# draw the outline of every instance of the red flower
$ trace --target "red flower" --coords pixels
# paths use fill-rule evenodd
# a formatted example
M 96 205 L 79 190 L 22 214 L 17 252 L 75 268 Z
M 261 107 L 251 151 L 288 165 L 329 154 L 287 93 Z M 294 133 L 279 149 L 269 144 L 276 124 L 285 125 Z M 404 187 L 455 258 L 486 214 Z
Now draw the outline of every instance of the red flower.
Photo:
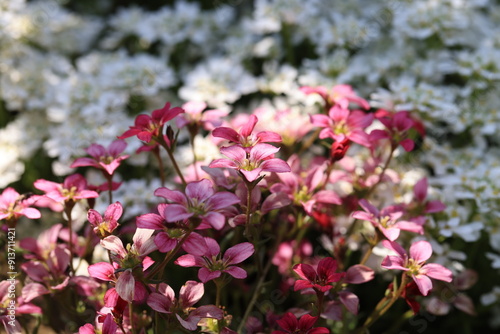
M 293 267 L 293 269 L 302 279 L 295 282 L 294 291 L 310 288 L 312 288 L 317 291 L 325 292 L 333 288 L 332 283 L 340 281 L 345 275 L 345 273 L 336 273 L 337 267 L 337 262 L 332 258 L 325 258 L 318 262 L 317 270 L 313 266 L 306 264 L 298 264 Z
M 323 327 L 312 328 L 312 327 L 319 317 L 314 317 L 308 314 L 303 315 L 300 319 L 297 319 L 296 316 L 289 312 L 288 312 L 279 320 L 277 320 L 278 325 L 284 330 L 273 331 L 272 334 L 326 334 L 331 332 L 327 328 Z
M 167 102 L 162 109 L 158 109 L 153 111 L 151 116 L 143 114 L 139 115 L 136 117 L 134 126 L 130 126 L 130 129 L 117 138 L 124 139 L 129 137 L 136 136 L 141 140 L 147 143 L 151 141 L 153 137 L 157 137 L 161 134 L 162 130 L 164 124 L 174 118 L 179 114 L 184 112 L 183 108 L 177 107 L 170 109 L 170 103 Z

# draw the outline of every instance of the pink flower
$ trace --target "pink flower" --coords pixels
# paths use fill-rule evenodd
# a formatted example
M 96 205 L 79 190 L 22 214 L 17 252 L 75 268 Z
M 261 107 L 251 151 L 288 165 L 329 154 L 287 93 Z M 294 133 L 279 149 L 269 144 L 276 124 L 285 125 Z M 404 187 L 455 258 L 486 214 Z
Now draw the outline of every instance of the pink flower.
M 222 124 L 221 118 L 227 116 L 229 112 L 221 110 L 208 110 L 204 111 L 207 106 L 205 102 L 198 102 L 192 101 L 186 103 L 182 105 L 182 109 L 186 112 L 179 115 L 176 119 L 176 124 L 179 129 L 185 126 L 198 128 L 196 127 L 202 126 L 206 130 L 212 130 L 216 127 Z
M 96 192 L 88 189 L 87 181 L 81 174 L 74 174 L 65 178 L 62 184 L 57 183 L 43 179 L 39 179 L 34 182 L 34 187 L 45 192 L 45 196 L 59 203 L 66 202 L 75 202 L 82 199 L 92 198 L 96 198 L 100 195 Z
M 259 143 L 270 142 L 281 142 L 282 140 L 281 136 L 275 132 L 267 131 L 262 131 L 255 134 L 253 130 L 255 126 L 259 119 L 254 115 L 250 115 L 248 122 L 240 129 L 239 133 L 234 130 L 234 129 L 226 127 L 219 127 L 214 129 L 212 133 L 213 136 L 229 140 L 229 141 L 240 145 L 245 148 L 253 147 Z
M 201 219 L 201 223 L 200 227 L 205 228 L 211 226 L 218 230 L 223 229 L 225 222 L 225 217 L 223 212 L 233 205 L 240 202 L 237 196 L 228 192 L 215 192 L 212 182 L 207 179 L 203 180 L 192 182 L 187 185 L 185 190 L 185 194 L 176 190 L 171 190 L 165 187 L 159 188 L 153 193 L 157 196 L 164 198 L 174 203 L 164 207 L 164 217 L 167 222 L 183 221 L 190 218 L 197 218 Z
M 336 204 L 341 204 L 341 199 L 333 190 L 315 190 L 324 182 L 325 176 L 325 165 L 315 165 L 308 169 L 302 169 L 300 160 L 295 154 L 287 161 L 293 168 L 291 173 L 285 173 L 277 175 L 282 182 L 273 185 L 270 189 L 272 193 L 286 193 L 295 205 L 302 206 L 308 215 L 312 215 L 313 209 L 317 203 Z
M 318 94 L 325 100 L 327 108 L 334 106 L 338 106 L 344 109 L 347 109 L 349 105 L 349 101 L 357 104 L 366 110 L 371 109 L 367 101 L 357 96 L 351 86 L 347 85 L 337 85 L 332 87 L 330 91 L 324 86 L 313 87 L 305 86 L 300 88 L 301 91 L 306 94 Z
M 185 249 L 190 253 L 181 256 L 174 262 L 181 267 L 201 267 L 198 272 L 198 278 L 204 283 L 216 278 L 220 277 L 222 273 L 227 273 L 235 278 L 242 279 L 247 277 L 246 271 L 235 265 L 244 261 L 254 253 L 254 246 L 247 242 L 238 244 L 226 250 L 222 258 L 220 252 L 220 247 L 214 239 L 207 237 L 202 237 L 196 234 L 195 237 L 185 241 Z
M 108 263 L 103 262 L 92 265 L 88 268 L 90 276 L 103 280 L 116 282 L 115 288 L 118 296 L 124 300 L 130 302 L 143 299 L 147 293 L 142 283 L 137 279 L 135 269 L 140 267 L 144 272 L 155 262 L 146 255 L 158 249 L 152 238 L 153 230 L 137 228 L 133 238 L 133 245 L 129 245 L 125 248 L 121 240 L 117 237 L 113 235 L 107 237 L 101 240 L 101 246 L 112 252 L 112 259 L 115 263 L 114 266 Z M 117 269 L 116 273 L 120 273 L 118 277 L 115 276 L 115 269 Z
M 167 102 L 164 107 L 153 111 L 151 116 L 143 114 L 139 115 L 136 117 L 134 126 L 130 126 L 130 129 L 117 138 L 122 139 L 134 136 L 137 136 L 141 140 L 148 143 L 155 137 L 161 136 L 164 124 L 174 118 L 179 114 L 185 112 L 181 107 L 170 108 L 170 103 Z
M 413 278 L 423 296 L 426 296 L 432 288 L 432 283 L 431 278 L 448 282 L 452 282 L 452 272 L 448 269 L 441 265 L 433 263 L 424 263 L 432 256 L 432 247 L 430 243 L 426 241 L 417 241 L 410 246 L 410 252 L 409 256 L 403 248 L 398 243 L 386 240 L 382 241 L 383 246 L 397 253 L 397 255 L 390 255 L 384 258 L 381 265 L 383 268 L 401 270 L 405 271 L 407 275 Z
M 182 326 L 187 329 L 193 331 L 197 329 L 199 321 L 204 318 L 212 318 L 220 320 L 224 317 L 224 311 L 214 305 L 204 305 L 197 308 L 192 307 L 203 297 L 205 284 L 193 281 L 188 281 L 181 288 L 179 294 L 179 299 L 176 299 L 173 289 L 165 283 L 160 283 L 158 291 L 150 294 L 148 298 L 147 303 L 152 309 L 158 312 L 167 314 L 174 313 L 177 319 Z
M 122 216 L 123 208 L 120 202 L 116 202 L 108 206 L 103 217 L 100 213 L 93 209 L 89 209 L 87 216 L 88 219 L 93 228 L 94 233 L 101 239 L 111 235 L 114 230 L 118 227 L 118 219 Z
M 104 319 L 101 325 L 101 323 L 97 323 L 96 329 L 92 324 L 86 324 L 80 327 L 79 330 L 78 334 L 114 334 L 118 333 L 118 326 L 114 320 L 112 314 L 107 314 L 104 318 Z
M 228 147 L 222 147 L 220 150 L 222 154 L 230 159 L 217 159 L 211 162 L 209 166 L 211 168 L 221 167 L 235 169 L 242 173 L 248 182 L 253 182 L 259 177 L 261 173 L 266 171 L 279 173 L 290 172 L 290 167 L 286 162 L 278 158 L 274 158 L 274 154 L 278 152 L 280 149 L 269 144 L 257 144 L 250 149 L 249 153 L 242 147 L 235 145 Z
M 403 214 L 400 207 L 390 206 L 385 208 L 380 211 L 366 200 L 363 199 L 359 201 L 359 204 L 365 211 L 356 211 L 351 214 L 353 218 L 369 221 L 382 232 L 385 237 L 391 241 L 396 240 L 399 236 L 401 230 L 411 231 L 416 233 L 423 234 L 423 227 L 417 223 L 409 221 L 397 221 Z
M 77 159 L 71 164 L 71 168 L 86 166 L 91 166 L 102 170 L 109 175 L 113 175 L 114 171 L 118 168 L 121 162 L 122 161 L 129 157 L 129 155 L 120 155 L 125 149 L 127 145 L 126 141 L 120 140 L 115 140 L 109 145 L 108 150 L 101 145 L 97 144 L 93 144 L 86 149 L 86 151 L 92 158 L 83 157 Z
M 16 291 L 9 290 L 13 287 L 19 286 L 19 282 L 15 279 L 14 281 L 10 280 L 4 280 L 0 282 L 0 322 L 4 327 L 7 334 L 13 334 L 22 333 L 22 328 L 15 316 L 18 316 L 22 314 L 42 314 L 41 308 L 33 304 L 29 303 L 22 297 L 12 298 L 12 294 Z
M 311 120 L 312 124 L 323 128 L 320 133 L 319 138 L 331 138 L 338 142 L 342 142 L 346 139 L 364 146 L 368 147 L 371 145 L 368 134 L 363 130 L 372 123 L 373 118 L 372 114 L 365 114 L 364 112 L 356 110 L 352 111 L 336 106 L 329 109 L 328 116 L 321 114 L 311 115 Z
M 414 127 L 415 122 L 409 115 L 408 111 L 401 111 L 394 114 L 384 114 L 384 117 L 377 118 L 386 126 L 386 130 L 381 130 L 377 129 L 372 131 L 370 134 L 370 140 L 375 141 L 382 139 L 389 139 L 393 148 L 395 148 L 400 145 L 408 152 L 413 150 L 414 146 L 414 141 L 408 138 L 407 138 L 409 130 Z
M 25 216 L 30 219 L 37 219 L 41 217 L 40 212 L 36 209 L 28 207 L 33 204 L 39 196 L 34 196 L 27 198 L 25 196 L 21 195 L 15 190 L 9 187 L 5 189 L 0 196 L 0 220 L 12 220 L 10 219 L 17 220 L 20 216 Z
M 427 178 L 424 177 L 416 183 L 413 190 L 414 194 L 414 200 L 417 206 L 416 209 L 410 206 L 410 210 L 415 211 L 422 211 L 419 213 L 434 213 L 443 211 L 447 206 L 438 200 L 426 201 L 428 190 L 428 183 Z
M 340 281 L 347 274 L 343 273 L 336 273 L 337 267 L 337 261 L 329 257 L 321 260 L 319 262 L 316 269 L 312 266 L 308 264 L 298 264 L 293 267 L 293 270 L 303 279 L 295 281 L 294 289 L 295 291 L 305 289 L 312 288 L 317 291 L 325 292 L 333 288 L 332 283 Z
M 272 334 L 326 334 L 331 332 L 327 328 L 323 327 L 318 327 L 314 328 L 312 327 L 318 319 L 318 317 L 314 317 L 308 314 L 303 315 L 300 319 L 297 319 L 296 316 L 289 312 L 280 319 L 276 321 L 283 330 L 277 330 L 272 332 Z

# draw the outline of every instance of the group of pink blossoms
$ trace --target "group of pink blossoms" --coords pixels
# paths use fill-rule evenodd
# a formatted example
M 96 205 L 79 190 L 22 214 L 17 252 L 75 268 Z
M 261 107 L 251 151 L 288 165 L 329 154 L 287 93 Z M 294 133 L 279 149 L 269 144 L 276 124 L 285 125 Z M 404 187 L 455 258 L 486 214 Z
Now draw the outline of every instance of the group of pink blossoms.
M 126 311 L 133 303 L 146 304 L 158 313 L 174 315 L 180 325 L 187 330 L 196 330 L 201 319 L 208 318 L 223 320 L 224 312 L 216 305 L 193 306 L 204 296 L 204 283 L 228 278 L 245 279 L 248 273 L 239 265 L 255 253 L 255 246 L 250 242 L 242 242 L 227 248 L 223 253 L 217 240 L 204 235 L 205 229 L 224 230 L 229 217 L 232 226 L 248 224 L 249 213 L 259 203 L 261 182 L 268 173 L 279 173 L 269 188 L 270 194 L 259 208 L 263 214 L 277 208 L 293 205 L 303 209 L 306 215 L 319 219 L 325 207 L 344 204 L 344 199 L 325 185 L 337 177 L 331 173 L 333 164 L 343 159 L 353 142 L 374 151 L 377 141 L 388 140 L 392 151 L 401 145 L 406 152 L 415 148 L 408 131 L 415 128 L 422 133 L 422 125 L 407 112 L 393 113 L 381 110 L 374 113 L 348 109 L 350 103 L 369 110 L 369 103 L 355 95 L 350 85 L 338 85 L 329 90 L 323 87 L 305 87 L 301 90 L 307 94 L 318 94 L 324 99 L 325 114 L 310 115 L 311 124 L 321 129 L 318 137 L 331 143 L 331 150 L 328 158 L 305 169 L 295 154 L 287 162 L 275 156 L 281 148 L 274 146 L 283 140 L 278 133 L 267 131 L 254 132 L 259 118 L 250 114 L 247 124 L 236 130 L 220 121 L 227 113 L 216 110 L 205 111 L 206 104 L 190 102 L 182 108 L 171 108 L 169 103 L 149 115 L 138 115 L 133 126 L 107 148 L 94 143 L 86 150 L 90 157 L 78 158 L 71 167 L 89 166 L 101 170 L 108 182 L 97 186 L 90 186 L 82 175 L 74 174 L 67 177 L 62 184 L 38 179 L 33 186 L 44 192 L 43 196 L 35 195 L 25 199 L 12 188 L 7 188 L 0 197 L 0 219 L 7 221 L 7 226 L 14 226 L 19 217 L 40 218 L 40 212 L 31 206 L 36 205 L 64 212 L 69 218 L 76 201 L 96 199 L 102 191 L 114 191 L 121 185 L 111 181 L 118 166 L 129 156 L 123 154 L 127 144 L 123 139 L 136 135 L 144 144 L 140 151 L 156 149 L 161 146 L 171 147 L 175 138 L 164 133 L 165 125 L 175 119 L 179 128 L 186 127 L 194 134 L 202 127 L 229 145 L 220 147 L 220 153 L 227 158 L 215 159 L 204 171 L 214 181 L 204 178 L 185 184 L 184 191 L 162 187 L 153 193 L 166 201 L 157 205 L 157 213 L 148 213 L 138 216 L 132 244 L 125 245 L 115 233 L 124 209 L 119 202 L 110 204 L 103 215 L 93 209 L 88 210 L 92 244 L 98 243 L 110 253 L 109 262 L 100 262 L 88 266 L 88 274 L 96 280 L 67 274 L 74 256 L 82 256 L 85 251 L 78 243 L 78 235 L 69 228 L 56 225 L 37 239 L 22 240 L 20 246 L 25 249 L 27 262 L 21 266 L 32 281 L 24 286 L 20 303 L 37 310 L 30 302 L 39 296 L 63 289 L 71 284 L 83 286 L 82 294 L 91 294 L 101 282 L 110 282 L 112 287 L 106 291 L 96 324 L 87 324 L 80 328 L 80 333 L 112 333 L 124 330 L 130 323 Z M 363 198 L 357 202 L 362 210 L 352 212 L 352 218 L 371 223 L 375 229 L 375 240 L 395 253 L 382 260 L 382 268 L 401 270 L 415 282 L 421 295 L 426 296 L 432 288 L 431 278 L 448 282 L 452 280 L 452 272 L 441 265 L 425 262 L 433 255 L 430 243 L 422 240 L 412 244 L 408 254 L 397 241 L 402 230 L 423 235 L 426 214 L 442 211 L 445 205 L 438 201 L 427 201 L 427 181 L 425 177 L 414 186 L 414 201 L 407 205 L 399 204 L 379 209 Z M 361 264 L 350 267 L 344 272 L 338 272 L 337 260 L 326 256 L 315 264 L 301 263 L 293 266 L 293 270 L 300 278 L 294 282 L 294 290 L 318 295 L 318 301 L 329 295 L 330 301 L 320 304 L 319 316 L 286 314 L 275 323 L 282 328 L 272 333 L 329 333 L 325 327 L 312 328 L 320 316 L 338 320 L 342 317 L 342 306 L 356 315 L 359 298 L 346 288 L 348 284 L 361 284 L 374 278 L 374 271 Z M 147 256 L 156 251 L 166 254 L 166 260 L 172 259 L 181 248 L 185 253 L 173 261 L 179 267 L 198 267 L 198 282 L 190 280 L 183 285 L 177 298 L 172 288 L 163 282 L 157 285 L 148 283 L 164 267 Z M 385 130 L 366 131 L 376 117 L 385 126 Z M 384 174 L 377 179 L 356 181 L 374 187 L 383 180 Z M 233 190 L 236 183 L 228 183 L 229 178 L 242 180 L 235 192 L 216 190 L 222 188 Z M 223 333 L 235 332 L 224 326 Z M 247 210 L 246 214 L 239 211 L 237 205 Z

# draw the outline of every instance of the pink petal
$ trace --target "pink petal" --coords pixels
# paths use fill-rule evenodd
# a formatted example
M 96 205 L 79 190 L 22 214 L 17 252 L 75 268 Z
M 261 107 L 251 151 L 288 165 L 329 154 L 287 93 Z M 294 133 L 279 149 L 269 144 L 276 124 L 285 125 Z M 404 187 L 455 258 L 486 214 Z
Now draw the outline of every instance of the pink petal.
M 314 286 L 309 282 L 311 281 L 305 280 L 296 280 L 294 284 L 294 291 L 302 290 L 305 289 L 311 288 Z
M 246 138 L 251 135 L 252 132 L 255 126 L 258 121 L 258 119 L 255 115 L 251 114 L 247 122 L 241 127 L 240 131 L 239 131 L 241 136 L 244 138 Z
M 255 252 L 254 247 L 250 242 L 245 242 L 236 245 L 226 250 L 223 257 L 224 261 L 228 264 L 237 264 L 242 262 L 251 256 Z
M 321 203 L 336 204 L 338 205 L 342 203 L 341 199 L 338 194 L 333 191 L 329 190 L 324 190 L 317 192 L 313 197 L 316 201 Z
M 224 270 L 223 271 L 227 273 L 233 277 L 239 279 L 245 279 L 247 276 L 247 272 L 243 269 L 239 267 L 235 266 L 231 266 Z
M 384 268 L 389 269 L 402 270 L 406 271 L 409 270 L 405 267 L 405 263 L 404 261 L 401 257 L 395 256 L 386 256 L 380 265 Z
M 210 212 L 206 214 L 202 215 L 204 216 L 199 216 L 203 218 L 203 221 L 207 223 L 215 229 L 220 230 L 224 227 L 225 223 L 225 219 L 226 220 L 224 215 L 218 212 Z
M 255 162 L 259 161 L 264 160 L 272 156 L 279 151 L 279 148 L 269 144 L 264 143 L 261 143 L 257 144 L 251 149 L 250 154 L 250 161 L 255 161 Z M 288 171 L 290 171 L 290 167 L 285 163 L 288 167 Z
M 199 278 L 201 282 L 205 283 L 216 278 L 220 277 L 221 273 L 219 270 L 213 271 L 213 272 L 208 269 L 204 267 L 203 267 L 199 269 L 198 274 L 198 278 Z
M 202 180 L 189 183 L 186 187 L 185 193 L 188 199 L 196 199 L 197 204 L 198 203 L 206 200 L 214 194 L 214 190 L 213 185 L 211 181 L 207 179 L 202 179 Z
M 147 300 L 147 305 L 151 307 L 154 310 L 161 313 L 172 313 L 170 312 L 170 308 L 172 305 L 173 301 L 167 297 L 159 293 L 154 292 L 149 295 L 149 296 Z
M 189 254 L 185 254 L 185 255 L 180 256 L 174 263 L 182 267 L 200 267 L 204 265 L 205 265 L 205 261 L 200 257 Z
M 271 172 L 282 173 L 290 172 L 291 170 L 290 166 L 283 160 L 275 158 L 276 159 L 269 159 L 263 162 L 261 165 L 262 170 L 265 171 Z
M 108 250 L 117 254 L 122 258 L 124 258 L 127 254 L 127 252 L 123 246 L 122 241 L 116 236 L 111 235 L 105 238 L 100 241 L 101 245 Z
M 348 117 L 350 112 L 348 109 L 337 106 L 333 106 L 329 111 L 329 117 L 337 123 L 341 121 L 343 121 L 347 120 Z
M 370 268 L 366 266 L 358 264 L 353 266 L 351 266 L 348 270 L 347 269 L 345 282 L 347 283 L 354 284 L 359 284 L 367 282 L 373 279 L 374 277 L 374 271 Z
M 405 139 L 398 143 L 403 147 L 403 149 L 407 152 L 409 152 L 413 150 L 415 146 L 415 144 L 413 140 L 406 138 L 408 139 Z
M 41 214 L 39 210 L 32 208 L 25 208 L 21 210 L 21 213 L 25 216 L 30 219 L 37 219 L 41 217 Z
M 61 185 L 57 183 L 49 181 L 43 179 L 39 179 L 34 182 L 33 186 L 37 189 L 41 190 L 47 193 L 48 192 L 59 191 L 59 190 L 61 187 Z
M 383 246 L 397 253 L 401 258 L 405 258 L 407 257 L 407 253 L 406 252 L 398 243 L 384 240 L 382 242 Z
M 413 278 L 423 296 L 427 296 L 427 295 L 432 288 L 432 283 L 430 278 L 424 275 L 414 275 Z
M 128 269 L 122 272 L 117 281 L 115 287 L 116 291 L 121 298 L 128 302 L 132 302 L 134 298 L 135 286 L 135 280 L 131 270 Z
M 222 147 L 220 150 L 221 154 L 225 155 L 225 156 L 234 161 L 242 162 L 246 157 L 246 152 L 242 147 L 235 145 L 227 147 Z
M 204 237 L 204 239 L 206 243 L 208 251 L 209 252 L 205 255 L 212 256 L 217 256 L 220 252 L 220 247 L 216 240 L 208 237 Z
M 241 169 L 240 172 L 244 175 L 247 180 L 247 181 L 252 182 L 256 180 L 259 177 L 262 170 L 261 168 L 256 168 L 256 169 L 249 171 Z
M 202 298 L 204 294 L 204 284 L 199 282 L 189 280 L 181 288 L 179 293 L 179 297 L 182 307 L 185 309 L 192 306 L 198 302 Z
M 425 213 L 433 213 L 440 212 L 446 209 L 446 205 L 442 203 L 442 202 L 438 200 L 433 200 L 435 201 L 429 201 L 426 205 L 425 209 Z
M 104 214 L 104 219 L 108 221 L 113 220 L 117 220 L 122 216 L 123 212 L 123 208 L 120 202 L 116 202 L 110 205 L 109 205 Z
M 165 253 L 170 251 L 175 248 L 177 244 L 177 240 L 175 239 L 170 238 L 167 233 L 163 232 L 160 232 L 160 233 L 156 235 L 154 240 L 155 244 L 160 252 Z
M 95 159 L 86 157 L 81 157 L 83 158 L 78 158 L 69 166 L 72 168 L 83 167 L 90 166 L 98 168 L 101 166 L 99 164 Z
M 358 313 L 359 299 L 355 294 L 346 290 L 339 292 L 339 296 L 340 300 L 344 305 L 347 309 L 347 310 L 355 315 Z
M 225 139 L 230 141 L 233 142 L 237 143 L 241 140 L 239 140 L 240 136 L 234 129 L 226 127 L 217 127 L 219 128 L 215 128 L 212 132 L 212 136 Z
M 98 159 L 107 155 L 106 149 L 101 145 L 97 144 L 91 144 L 86 150 L 86 152 L 94 158 L 98 160 Z
M 87 216 L 88 221 L 95 227 L 99 225 L 103 222 L 102 215 L 101 217 L 100 213 L 93 209 L 89 209 Z
M 294 271 L 302 278 L 309 281 L 314 281 L 316 277 L 316 272 L 312 266 L 307 264 L 298 264 L 293 267 Z
M 193 232 L 186 239 L 182 246 L 183 249 L 187 252 L 192 255 L 199 256 L 205 256 L 209 254 L 210 253 L 204 237 L 198 234 Z
M 42 295 L 50 293 L 49 292 L 49 291 L 46 287 L 41 284 L 37 283 L 27 283 L 22 289 L 22 297 L 24 301 L 25 302 L 29 302 L 35 298 Z
M 310 116 L 310 120 L 312 124 L 319 127 L 328 128 L 332 125 L 332 121 L 328 116 L 321 114 L 315 114 L 317 115 L 312 115 Z
M 453 278 L 453 274 L 450 270 L 443 266 L 439 264 L 431 263 L 427 263 L 429 264 L 425 264 L 420 270 L 420 273 L 428 276 L 435 279 L 440 280 L 447 282 L 451 282 Z
M 402 230 L 408 231 L 420 234 L 423 234 L 424 231 L 422 226 L 414 222 L 408 221 L 401 221 L 393 225 Z
M 127 143 L 123 140 L 118 139 L 118 140 L 113 141 L 110 145 L 108 149 L 110 155 L 114 157 L 116 157 L 120 154 L 126 149 L 127 145 Z
M 227 168 L 238 169 L 239 167 L 234 161 L 227 159 L 215 159 L 217 160 L 213 160 L 209 165 L 209 168 Z
M 168 222 L 172 222 L 183 221 L 193 216 L 195 214 L 193 213 L 188 211 L 186 207 L 182 205 L 178 204 L 171 204 L 166 207 L 164 212 L 165 220 Z
M 240 201 L 238 197 L 232 193 L 228 192 L 218 192 L 209 198 L 206 202 L 207 207 L 211 210 L 216 210 L 228 207 L 229 206 L 239 203 Z
M 378 224 L 377 225 L 377 226 L 382 233 L 387 239 L 391 241 L 395 241 L 399 236 L 400 235 L 400 231 L 399 229 L 394 227 L 384 228 L 382 225 Z
M 162 197 L 174 203 L 186 205 L 187 204 L 187 200 L 185 195 L 181 192 L 176 190 L 171 190 L 165 187 L 161 187 L 161 188 L 156 189 L 154 193 L 155 196 Z
M 277 133 L 269 131 L 262 131 L 258 133 L 257 132 L 257 137 L 259 140 L 259 142 L 278 142 L 276 143 L 282 142 L 282 137 Z
M 164 219 L 160 216 L 156 214 L 152 213 L 148 213 L 137 217 L 136 220 L 136 226 L 139 228 L 158 230 L 162 230 L 164 226 Z
M 410 247 L 410 257 L 419 263 L 423 262 L 427 260 L 431 257 L 432 253 L 432 247 L 430 243 L 424 240 L 423 240 L 413 243 Z
M 298 321 L 296 317 L 292 313 L 288 312 L 280 319 L 275 321 L 277 324 L 285 330 L 292 332 L 296 330 L 298 326 Z
M 415 199 L 420 202 L 423 202 L 426 198 L 427 197 L 428 185 L 427 178 L 424 177 L 416 183 L 413 190 Z

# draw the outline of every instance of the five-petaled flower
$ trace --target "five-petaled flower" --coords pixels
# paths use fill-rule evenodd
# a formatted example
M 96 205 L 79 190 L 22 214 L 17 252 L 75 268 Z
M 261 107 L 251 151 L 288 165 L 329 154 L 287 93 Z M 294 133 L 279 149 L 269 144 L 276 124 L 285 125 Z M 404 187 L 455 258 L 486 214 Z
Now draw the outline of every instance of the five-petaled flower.
M 96 198 L 100 195 L 96 192 L 88 189 L 87 181 L 81 174 L 72 174 L 64 179 L 62 184 L 42 179 L 39 179 L 34 182 L 34 187 L 45 192 L 45 196 L 59 203 L 68 202 L 75 202 L 79 200 L 91 198 Z
M 409 256 L 403 248 L 398 243 L 386 240 L 382 241 L 383 246 L 397 253 L 397 255 L 390 255 L 384 258 L 381 265 L 383 268 L 401 270 L 405 271 L 407 275 L 413 278 L 423 296 L 426 296 L 432 288 L 432 283 L 431 278 L 448 282 L 452 282 L 452 273 L 450 270 L 439 264 L 433 263 L 424 263 L 432 256 L 432 247 L 430 243 L 424 240 L 413 243 L 410 247 L 410 252 Z
M 299 320 L 292 313 L 288 312 L 280 319 L 276 321 L 283 330 L 276 330 L 271 333 L 274 334 L 326 334 L 331 332 L 327 328 L 323 327 L 318 327 L 314 328 L 312 327 L 318 319 L 318 317 L 314 317 L 308 314 L 301 316 Z
M 382 117 L 378 117 L 379 121 L 383 123 L 386 128 L 385 130 L 377 129 L 373 130 L 370 134 L 370 140 L 375 141 L 382 139 L 390 139 L 392 148 L 395 149 L 398 145 L 402 146 L 404 150 L 408 152 L 413 150 L 415 144 L 413 140 L 408 137 L 408 131 L 415 126 L 415 122 L 409 115 L 408 111 L 401 111 L 394 114 L 384 113 Z
M 119 139 L 112 142 L 107 149 L 98 144 L 91 144 L 85 151 L 93 158 L 84 157 L 78 158 L 71 164 L 70 168 L 89 166 L 103 170 L 108 175 L 113 175 L 114 171 L 118 168 L 121 162 L 129 157 L 129 155 L 120 155 L 126 149 L 127 143 L 123 140 Z
M 362 111 L 345 109 L 337 106 L 334 106 L 329 110 L 328 115 L 320 114 L 311 115 L 310 118 L 313 125 L 323 128 L 319 135 L 320 139 L 331 138 L 338 142 L 342 142 L 346 139 L 364 146 L 369 147 L 371 144 L 369 139 L 369 135 L 363 130 L 373 122 L 373 114 L 366 114 Z
M 158 188 L 154 194 L 164 198 L 174 203 L 165 206 L 163 216 L 167 222 L 172 222 L 183 221 L 190 218 L 197 218 L 201 219 L 201 224 L 197 227 L 204 228 L 212 227 L 218 230 L 223 229 L 225 222 L 225 217 L 223 212 L 235 204 L 240 202 L 239 198 L 234 194 L 227 192 L 215 192 L 212 182 L 208 179 L 192 182 L 187 185 L 185 190 L 185 194 L 177 190 L 171 190 L 165 187 Z
M 259 143 L 254 146 L 247 152 L 243 147 L 236 145 L 221 148 L 220 150 L 222 154 L 228 157 L 230 159 L 217 159 L 211 162 L 209 166 L 211 168 L 221 167 L 234 169 L 242 173 L 248 182 L 253 182 L 259 177 L 261 173 L 266 171 L 271 172 L 282 173 L 291 171 L 290 166 L 284 161 L 278 158 L 274 158 L 274 154 L 278 152 L 280 149 L 269 144 Z
M 238 134 L 234 129 L 227 127 L 219 127 L 214 129 L 212 133 L 213 136 L 225 139 L 230 141 L 230 142 L 238 144 L 242 147 L 248 152 L 250 148 L 260 143 L 270 142 L 274 142 L 278 143 L 282 141 L 281 135 L 271 131 L 261 131 L 257 133 L 253 133 L 254 128 L 257 122 L 258 122 L 258 118 L 254 115 L 250 115 L 248 122 L 241 128 Z
M 201 267 L 198 272 L 198 278 L 204 283 L 216 278 L 220 277 L 224 272 L 236 278 L 243 279 L 247 277 L 246 271 L 236 265 L 242 262 L 251 256 L 254 252 L 254 246 L 247 242 L 241 243 L 227 249 L 221 258 L 220 247 L 215 239 L 207 237 L 202 237 L 194 233 L 193 237 L 186 240 L 184 249 L 190 253 L 181 256 L 174 262 L 178 265 L 184 267 Z
M 329 92 L 326 87 L 322 86 L 312 87 L 308 86 L 304 86 L 299 89 L 306 94 L 317 94 L 321 96 L 325 101 L 327 109 L 336 105 L 344 109 L 348 108 L 350 102 L 356 103 L 364 109 L 367 110 L 371 108 L 368 102 L 362 98 L 356 95 L 354 91 L 350 85 L 341 84 L 333 86 Z
M 400 234 L 400 230 L 404 230 L 413 232 L 423 234 L 423 229 L 422 225 L 411 221 L 397 221 L 403 214 L 402 209 L 395 206 L 390 206 L 385 208 L 380 211 L 366 200 L 363 199 L 359 201 L 359 204 L 365 211 L 356 211 L 351 214 L 353 218 L 359 219 L 371 222 L 376 227 L 377 227 L 384 236 L 391 241 L 396 240 Z
M 192 307 L 203 297 L 205 284 L 193 281 L 187 281 L 181 288 L 179 294 L 179 298 L 175 299 L 175 293 L 171 287 L 164 283 L 159 283 L 158 292 L 151 293 L 148 298 L 147 303 L 152 309 L 158 312 L 169 314 L 174 313 L 177 319 L 182 326 L 187 329 L 193 331 L 197 329 L 199 321 L 203 318 L 212 318 L 220 320 L 224 315 L 224 311 L 214 305 L 204 305 L 197 308 Z
M 0 220 L 17 220 L 19 217 L 24 216 L 31 219 L 37 219 L 41 217 L 40 213 L 37 209 L 29 207 L 36 201 L 37 196 L 28 198 L 26 198 L 15 190 L 9 187 L 4 190 L 0 196 Z
M 346 274 L 345 272 L 340 273 L 336 273 L 337 267 L 337 261 L 329 257 L 321 260 L 319 262 L 316 269 L 311 265 L 307 264 L 298 264 L 293 267 L 293 270 L 303 279 L 295 281 L 294 288 L 295 291 L 305 289 L 312 288 L 316 291 L 325 292 L 333 288 L 332 284 L 343 279 Z
M 167 102 L 164 107 L 153 111 L 151 116 L 144 114 L 138 115 L 135 120 L 134 126 L 130 126 L 130 129 L 126 131 L 120 136 L 117 138 L 122 139 L 134 136 L 137 136 L 141 140 L 147 143 L 151 142 L 152 138 L 157 138 L 161 135 L 162 136 L 163 127 L 166 123 L 174 118 L 179 114 L 185 111 L 179 107 L 170 108 L 170 103 Z
M 118 227 L 118 220 L 123 213 L 123 208 L 120 202 L 115 202 L 107 207 L 102 217 L 100 213 L 93 209 L 89 209 L 87 216 L 88 220 L 92 226 L 95 234 L 101 239 L 111 235 L 114 230 Z

